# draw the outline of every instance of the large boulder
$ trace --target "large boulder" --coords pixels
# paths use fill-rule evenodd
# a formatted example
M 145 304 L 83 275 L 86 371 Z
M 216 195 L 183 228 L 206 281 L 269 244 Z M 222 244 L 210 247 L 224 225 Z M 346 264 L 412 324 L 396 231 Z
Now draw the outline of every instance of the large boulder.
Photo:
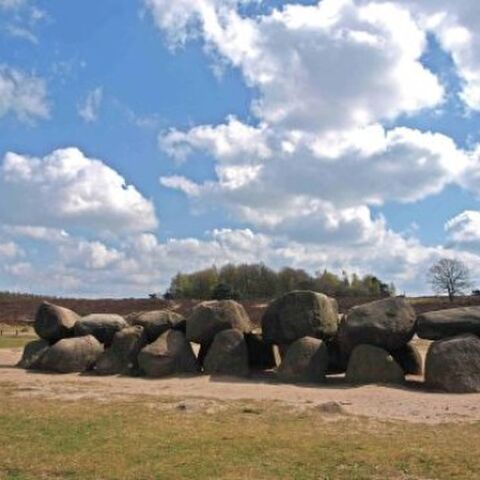
M 261 333 L 246 333 L 245 337 L 248 353 L 249 367 L 253 370 L 266 370 L 276 368 L 280 362 L 279 353 L 275 350 L 275 346 L 264 341 Z
M 204 361 L 204 369 L 205 373 L 213 375 L 217 374 L 220 375 L 245 376 L 249 374 L 248 355 L 247 345 L 243 333 L 237 330 L 231 329 L 221 331 L 216 335 L 212 344 L 208 351 Z
M 124 374 L 137 371 L 138 367 L 137 357 L 141 349 L 148 343 L 143 327 L 136 325 L 124 329 L 115 333 L 111 347 L 104 352 L 98 359 L 94 369 L 97 374 L 102 375 L 107 375 Z
M 428 387 L 454 393 L 469 393 L 480 392 L 480 338 L 471 334 L 465 334 L 451 338 L 440 340 L 432 343 L 427 353 L 425 365 L 425 382 Z
M 187 320 L 186 325 L 186 336 L 189 341 L 201 344 L 207 344 L 212 342 L 217 333 L 229 329 L 234 329 L 244 333 L 251 332 L 252 326 L 249 317 L 242 305 L 232 300 L 224 300 L 220 301 L 209 301 L 203 302 L 195 306 Z
M 81 337 L 62 339 L 47 349 L 40 359 L 38 366 L 41 370 L 63 373 L 83 372 L 91 369 L 94 365 L 104 350 L 100 342 L 91 335 Z
M 325 342 L 319 339 L 311 337 L 305 337 L 295 341 L 289 347 L 278 369 L 277 374 L 279 380 L 292 383 L 310 382 L 317 383 L 324 381 L 326 372 L 328 367 L 328 352 Z
M 262 329 L 264 341 L 280 345 L 284 344 L 288 345 L 293 342 L 306 336 L 324 339 L 334 336 L 338 327 L 338 306 L 335 300 L 320 293 L 309 291 L 292 291 L 276 299 L 269 305 L 262 318 Z
M 416 333 L 421 338 L 431 340 L 438 340 L 466 333 L 474 334 L 480 337 L 480 307 L 474 306 L 472 307 L 465 307 L 429 312 L 421 314 L 417 317 Z
M 389 352 L 394 359 L 400 366 L 403 370 L 405 374 L 414 375 L 421 375 L 423 371 L 423 364 L 422 357 L 420 353 L 416 347 L 410 343 L 399 349 L 394 350 Z
M 115 314 L 92 314 L 81 318 L 78 322 L 76 322 L 74 329 L 75 336 L 80 336 L 93 335 L 101 343 L 107 346 L 110 346 L 113 340 L 115 334 L 128 326 L 128 324 L 122 316 Z
M 38 336 L 52 344 L 59 340 L 73 336 L 74 332 L 74 325 L 81 317 L 73 311 L 64 307 L 58 306 L 44 301 L 37 310 L 34 323 L 34 329 Z
M 140 370 L 148 377 L 157 378 L 180 373 L 195 373 L 199 371 L 198 365 L 192 348 L 182 332 L 174 330 L 169 330 L 163 334 L 154 342 L 148 345 L 141 350 L 138 356 L 138 362 Z
M 32 341 L 25 345 L 22 356 L 21 360 L 18 362 L 17 366 L 21 368 L 28 369 L 34 369 L 38 367 L 40 360 L 42 356 L 48 349 L 50 345 L 46 340 L 40 339 Z
M 137 325 L 143 327 L 147 339 L 149 343 L 154 342 L 157 338 L 168 330 L 180 324 L 184 320 L 183 316 L 170 310 L 160 310 L 143 312 L 134 317 L 131 321 L 132 325 Z
M 410 341 L 414 333 L 416 315 L 411 305 L 402 297 L 384 299 L 354 307 L 350 310 L 339 326 L 338 341 L 343 355 L 347 358 L 356 346 L 363 344 L 368 344 L 380 347 L 388 351 L 395 350 L 404 346 Z
M 353 351 L 350 357 L 346 373 L 346 382 L 354 384 L 386 383 L 399 384 L 403 383 L 405 379 L 403 370 L 386 350 L 372 345 L 359 345 Z

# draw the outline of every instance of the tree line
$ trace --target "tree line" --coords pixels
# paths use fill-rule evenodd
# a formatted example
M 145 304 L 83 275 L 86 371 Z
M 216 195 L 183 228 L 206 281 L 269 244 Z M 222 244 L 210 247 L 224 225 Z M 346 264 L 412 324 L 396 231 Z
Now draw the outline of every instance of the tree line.
M 170 286 L 165 296 L 169 298 L 208 299 L 242 299 L 271 298 L 293 290 L 312 290 L 336 297 L 343 296 L 360 296 L 383 297 L 395 295 L 395 286 L 384 282 L 373 275 L 366 275 L 362 277 L 354 273 L 350 275 L 343 271 L 340 276 L 326 270 L 320 271 L 312 276 L 304 270 L 286 267 L 278 271 L 274 270 L 263 264 L 258 264 L 245 264 L 237 265 L 229 264 L 219 268 L 215 266 L 192 273 L 178 273 L 171 281 Z

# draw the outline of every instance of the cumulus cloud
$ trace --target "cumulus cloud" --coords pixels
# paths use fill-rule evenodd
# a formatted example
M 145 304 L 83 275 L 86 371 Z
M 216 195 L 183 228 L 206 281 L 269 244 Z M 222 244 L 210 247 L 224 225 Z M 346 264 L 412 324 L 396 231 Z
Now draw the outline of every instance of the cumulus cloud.
M 103 87 L 97 87 L 88 93 L 85 100 L 82 104 L 78 106 L 78 114 L 85 122 L 90 123 L 95 122 L 98 118 L 99 112 L 103 98 Z
M 157 221 L 153 204 L 142 196 L 134 186 L 128 185 L 123 177 L 100 160 L 89 158 L 76 148 L 69 148 L 56 151 L 42 158 L 31 157 L 10 152 L 6 154 L 0 168 L 0 221 L 10 225 L 64 229 L 72 227 L 92 229 L 99 232 L 127 232 L 146 231 L 156 228 Z
M 3 265 L 4 273 L 14 281 L 27 283 L 34 290 L 48 293 L 76 295 L 103 296 L 145 295 L 153 291 L 164 291 L 168 286 L 170 278 L 179 271 L 188 272 L 209 267 L 213 264 L 220 266 L 228 263 L 257 262 L 262 261 L 276 268 L 288 266 L 305 269 L 313 273 L 324 268 L 340 273 L 344 269 L 362 274 L 374 272 L 383 279 L 394 281 L 401 291 L 405 290 L 409 293 L 425 293 L 425 270 L 439 258 L 446 256 L 453 256 L 461 258 L 473 267 L 480 268 L 480 258 L 465 251 L 423 246 L 417 241 L 388 231 L 373 243 L 365 243 L 352 248 L 333 243 L 325 244 L 290 241 L 283 237 L 256 233 L 249 229 L 219 229 L 207 233 L 199 238 L 172 238 L 161 242 L 154 234 L 148 233 L 125 237 L 115 244 L 98 241 L 89 241 L 79 237 L 73 237 L 52 247 L 47 265 L 29 252 L 25 258 L 18 259 L 12 258 L 9 263 Z
M 478 211 L 467 210 L 449 220 L 445 225 L 445 229 L 449 239 L 453 245 L 463 248 L 467 250 L 480 251 L 480 212 Z
M 11 241 L 7 242 L 0 242 L 0 258 L 5 259 L 15 258 L 15 257 L 19 256 L 22 252 L 18 245 L 15 243 Z
M 217 127 L 206 126 L 197 127 L 187 132 L 172 131 L 161 139 L 161 144 L 168 146 L 167 152 L 176 156 L 201 150 L 208 152 L 217 162 L 216 167 L 217 179 L 198 184 L 184 177 L 174 176 L 160 179 L 163 186 L 181 190 L 196 202 L 225 205 L 243 220 L 258 226 L 270 226 L 284 232 L 288 228 L 297 236 L 301 230 L 306 233 L 306 225 L 312 226 L 310 236 L 318 238 L 351 223 L 357 226 L 352 230 L 357 238 L 362 236 L 357 229 L 360 225 L 371 227 L 370 222 L 365 222 L 367 205 L 380 205 L 389 201 L 412 202 L 438 192 L 451 182 L 460 181 L 471 162 L 467 154 L 458 149 L 452 139 L 440 134 L 427 133 L 405 128 L 397 128 L 387 131 L 379 125 L 356 130 L 315 136 L 299 132 L 292 134 L 279 133 L 274 129 L 259 129 L 249 137 L 259 137 L 253 147 L 249 142 L 236 140 L 237 120 Z
M 418 26 L 407 9 L 394 3 L 384 4 L 370 2 L 366 5 L 358 5 L 352 0 L 324 0 L 313 6 L 289 5 L 268 15 L 251 18 L 241 16 L 234 7 L 235 2 L 184 0 L 177 2 L 166 2 L 162 0 L 148 0 L 147 4 L 151 9 L 158 26 L 164 30 L 171 40 L 184 41 L 195 33 L 202 35 L 208 48 L 241 70 L 248 85 L 256 88 L 259 94 L 253 106 L 254 113 L 264 121 L 288 128 L 317 131 L 362 126 L 384 119 L 392 119 L 403 113 L 411 113 L 438 105 L 443 99 L 443 89 L 435 75 L 424 67 L 420 60 L 426 46 L 426 33 Z
M 10 113 L 15 115 L 19 120 L 26 121 L 34 121 L 35 119 L 48 118 L 50 113 L 49 103 L 47 97 L 47 89 L 45 81 L 41 78 L 4 65 L 0 65 L 0 118 Z
M 67 267 L 74 266 L 86 269 L 99 270 L 108 268 L 123 258 L 123 253 L 113 248 L 108 247 L 100 241 L 86 241 L 84 240 L 76 241 L 72 239 L 62 244 L 59 249 L 59 254 L 63 264 Z
M 476 0 L 458 0 L 454 1 L 444 0 L 423 0 L 419 2 L 415 0 L 399 0 L 399 2 L 409 8 L 421 21 L 424 28 L 437 38 L 442 48 L 451 55 L 462 83 L 460 96 L 467 106 L 474 110 L 480 110 L 480 35 L 478 31 L 478 27 L 480 20 L 480 9 Z
M 254 93 L 253 119 L 249 124 L 231 115 L 219 124 L 199 125 L 184 131 L 172 128 L 159 136 L 159 144 L 177 163 L 204 152 L 215 160 L 215 177 L 202 183 L 178 174 L 159 179 L 164 187 L 182 190 L 197 206 L 223 205 L 234 217 L 255 229 L 216 229 L 198 238 L 173 238 L 163 241 L 151 232 L 157 223 L 153 205 L 111 168 L 75 149 L 60 150 L 40 159 L 9 153 L 0 168 L 0 221 L 8 225 L 0 244 L 11 256 L 0 268 L 6 275 L 33 286 L 34 290 L 94 296 L 136 294 L 165 289 L 176 271 L 190 271 L 226 262 L 263 262 L 278 268 L 287 265 L 314 271 L 324 268 L 367 274 L 373 272 L 410 293 L 425 292 L 424 271 L 441 256 L 460 257 L 474 268 L 480 268 L 480 258 L 472 249 L 480 222 L 478 212 L 465 212 L 445 225 L 451 248 L 423 246 L 418 240 L 391 231 L 385 218 L 372 215 L 370 207 L 388 202 L 415 202 L 436 193 L 453 182 L 480 194 L 478 153 L 462 151 L 445 135 L 394 126 L 398 118 L 441 106 L 446 93 L 440 81 L 422 62 L 429 32 L 436 35 L 443 49 L 450 52 L 463 82 L 461 97 L 470 108 L 476 108 L 478 78 L 476 21 L 473 1 L 441 1 L 324 0 L 312 5 L 293 3 L 260 15 L 245 15 L 247 0 L 143 0 L 171 47 L 183 45 L 192 38 L 201 39 L 212 63 L 236 67 Z M 102 99 L 101 88 L 89 93 L 80 113 L 86 121 L 95 121 Z M 48 266 L 32 253 L 11 255 L 24 241 L 48 244 Z M 76 226 L 95 232 L 88 236 L 71 230 Z M 103 230 L 123 235 L 99 237 Z
M 184 160 L 196 150 L 207 150 L 217 157 L 220 157 L 226 161 L 230 159 L 234 160 L 242 156 L 247 158 L 251 157 L 263 159 L 269 158 L 272 154 L 267 142 L 268 131 L 265 125 L 254 127 L 243 123 L 233 116 L 229 116 L 226 123 L 218 126 L 204 125 L 192 128 L 187 133 L 173 129 L 159 136 L 159 147 L 173 157 L 180 161 Z
M 247 82 L 258 94 L 251 108 L 260 122 L 250 126 L 231 116 L 221 125 L 199 125 L 187 131 L 171 130 L 160 135 L 159 146 L 176 160 L 184 160 L 198 152 L 206 152 L 216 160 L 216 178 L 200 184 L 179 175 L 161 178 L 161 185 L 182 190 L 198 204 L 222 204 L 238 218 L 255 226 L 290 235 L 294 238 L 340 239 L 343 231 L 347 243 L 373 238 L 385 228 L 382 219 L 372 219 L 368 207 L 390 201 L 411 202 L 439 192 L 449 183 L 457 181 L 469 162 L 466 154 L 458 150 L 454 142 L 444 135 L 403 128 L 386 129 L 379 122 L 437 106 L 443 101 L 444 91 L 437 77 L 422 64 L 421 59 L 427 47 L 426 31 L 412 14 L 407 4 L 346 0 L 325 0 L 314 5 L 291 4 L 267 14 L 249 17 L 239 14 L 238 2 L 183 0 L 177 3 L 149 0 L 147 4 L 153 14 L 157 26 L 165 32 L 170 42 L 184 43 L 193 36 L 201 36 L 209 52 L 239 68 Z M 305 225 L 312 226 L 309 236 Z
M 50 228 L 44 227 L 23 225 L 19 226 L 8 225 L 4 225 L 0 228 L 3 233 L 19 237 L 58 243 L 66 240 L 69 238 L 69 234 L 65 230 L 61 229 Z
M 186 131 L 172 129 L 159 135 L 159 146 L 176 160 L 184 160 L 200 152 L 209 154 L 215 161 L 216 178 L 198 184 L 186 176 L 174 175 L 160 179 L 162 186 L 182 190 L 197 206 L 223 205 L 237 218 L 271 234 L 281 235 L 293 242 L 348 246 L 373 244 L 380 245 L 395 234 L 389 230 L 384 217 L 372 218 L 369 206 L 392 202 L 414 202 L 440 192 L 447 184 L 472 182 L 476 168 L 472 154 L 459 149 L 451 138 L 441 134 L 399 127 L 386 128 L 383 124 L 405 114 L 412 115 L 441 104 L 446 93 L 439 79 L 422 64 L 422 57 L 428 48 L 427 33 L 433 31 L 434 14 L 410 1 L 324 0 L 313 5 L 293 3 L 265 14 L 249 17 L 241 14 L 237 2 L 222 2 L 214 0 L 184 0 L 172 3 L 161 0 L 146 0 L 157 26 L 164 32 L 171 45 L 182 44 L 195 37 L 201 37 L 213 61 L 225 62 L 239 69 L 248 85 L 257 93 L 251 109 L 258 121 L 249 125 L 230 115 L 221 125 L 198 125 Z

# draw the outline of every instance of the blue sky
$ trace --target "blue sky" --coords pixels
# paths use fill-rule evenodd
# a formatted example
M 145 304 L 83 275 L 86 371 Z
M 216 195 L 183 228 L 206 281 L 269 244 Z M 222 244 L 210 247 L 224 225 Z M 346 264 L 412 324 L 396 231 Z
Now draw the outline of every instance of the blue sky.
M 479 159 L 480 62 L 478 26 L 480 7 L 473 0 L 416 2 L 407 0 L 389 2 L 365 0 L 280 1 L 218 0 L 112 0 L 75 2 L 30 0 L 0 0 L 0 288 L 66 295 L 110 296 L 139 295 L 166 288 L 173 273 L 229 262 L 263 261 L 276 268 L 289 265 L 313 271 L 325 269 L 376 274 L 410 293 L 429 293 L 424 273 L 438 257 L 462 258 L 471 268 L 474 279 L 480 266 Z

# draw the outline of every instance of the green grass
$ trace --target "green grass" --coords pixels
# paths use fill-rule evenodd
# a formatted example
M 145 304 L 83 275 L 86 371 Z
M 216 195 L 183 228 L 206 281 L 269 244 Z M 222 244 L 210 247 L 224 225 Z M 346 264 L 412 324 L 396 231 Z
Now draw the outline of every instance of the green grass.
M 0 478 L 8 480 L 65 479 L 139 480 L 156 479 L 259 479 L 291 480 L 346 479 L 477 479 L 480 450 L 480 424 L 452 424 L 436 426 L 391 423 L 348 417 L 338 421 L 330 421 L 317 412 L 295 413 L 275 404 L 231 403 L 226 409 L 212 413 L 179 411 L 166 401 L 138 400 L 127 402 L 96 403 L 91 401 L 70 402 L 55 400 L 17 398 L 5 391 L 0 406 Z
M 16 336 L 11 334 L 7 335 L 4 334 L 3 336 L 0 336 L 0 349 L 5 348 L 22 348 L 28 343 L 33 340 L 37 339 L 38 337 L 31 335 L 22 335 Z

